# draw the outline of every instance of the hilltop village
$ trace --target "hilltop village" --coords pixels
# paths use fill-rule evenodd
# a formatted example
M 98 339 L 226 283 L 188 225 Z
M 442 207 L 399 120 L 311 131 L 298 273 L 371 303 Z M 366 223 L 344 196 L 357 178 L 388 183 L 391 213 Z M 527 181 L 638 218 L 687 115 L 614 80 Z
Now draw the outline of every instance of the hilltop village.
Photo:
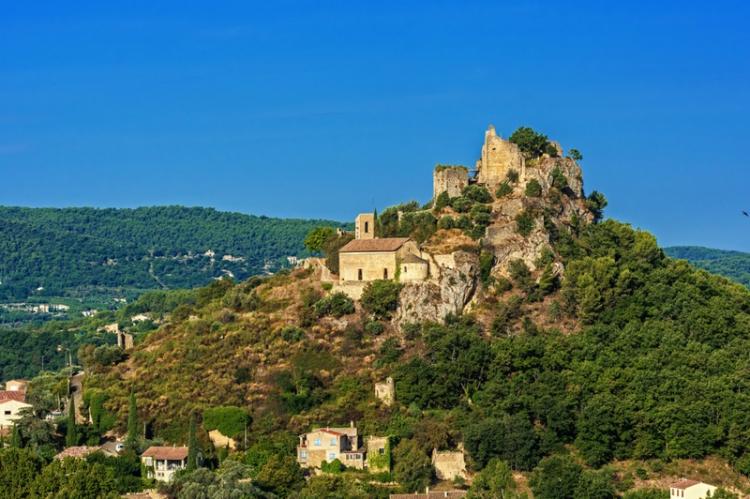
M 629 499 L 735 497 L 732 492 L 750 491 L 750 446 L 742 442 L 746 424 L 744 398 L 729 390 L 709 409 L 691 397 L 711 387 L 743 385 L 731 374 L 742 355 L 711 357 L 711 371 L 697 375 L 717 343 L 736 341 L 750 320 L 747 290 L 665 257 L 651 235 L 601 217 L 607 200 L 598 192 L 584 193 L 579 150 L 569 149 L 524 126 L 505 139 L 489 126 L 474 166 L 437 165 L 432 173 L 433 195 L 425 204 L 411 202 L 355 216 L 353 232 L 329 224 L 313 228 L 304 241 L 309 251 L 322 255 L 295 261 L 295 268 L 238 282 L 224 277 L 201 289 L 146 293 L 117 316 L 94 314 L 86 324 L 109 338 L 105 343 L 82 345 L 77 354 L 83 369 L 73 366 L 29 380 L 8 380 L 0 402 L 6 409 L 0 425 L 7 449 L 6 469 L 27 468 L 42 478 L 30 484 L 18 479 L 15 496 L 47 497 L 65 481 L 85 483 L 90 497 L 254 497 L 455 498 L 462 497 L 562 499 L 584 497 Z M 659 399 L 643 401 L 642 390 L 651 383 L 663 392 Z M 720 327 L 706 317 L 723 314 Z

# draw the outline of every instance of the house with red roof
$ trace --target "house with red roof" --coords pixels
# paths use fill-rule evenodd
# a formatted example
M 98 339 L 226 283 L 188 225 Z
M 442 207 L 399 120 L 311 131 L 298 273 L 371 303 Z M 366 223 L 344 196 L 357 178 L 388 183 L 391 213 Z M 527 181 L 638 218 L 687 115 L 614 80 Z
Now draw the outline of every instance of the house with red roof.
M 331 462 L 337 459 L 346 466 L 357 469 L 364 469 L 366 450 L 361 445 L 361 440 L 357 432 L 357 428 L 351 423 L 349 427 L 331 427 L 319 428 L 299 436 L 299 444 L 297 448 L 297 460 L 301 467 L 320 468 L 323 462 Z
M 188 447 L 164 446 L 151 446 L 141 456 L 141 461 L 146 471 L 147 477 L 158 481 L 167 482 L 171 481 L 176 472 L 187 467 Z
M 26 396 L 25 391 L 13 390 L 2 390 L 0 393 L 0 431 L 7 432 L 21 416 L 21 412 L 25 409 L 31 409 L 32 405 L 26 402 Z

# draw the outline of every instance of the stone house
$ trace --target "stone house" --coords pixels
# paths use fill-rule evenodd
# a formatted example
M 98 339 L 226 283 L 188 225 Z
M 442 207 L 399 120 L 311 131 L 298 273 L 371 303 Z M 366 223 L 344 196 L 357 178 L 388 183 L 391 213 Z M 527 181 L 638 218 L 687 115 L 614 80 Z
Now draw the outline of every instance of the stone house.
M 696 480 L 686 479 L 682 479 L 670 486 L 670 499 L 706 499 L 712 496 L 716 490 L 717 487 Z
M 468 168 L 461 166 L 450 166 L 438 165 L 433 172 L 433 199 L 436 199 L 441 193 L 446 192 L 449 197 L 453 198 L 461 195 L 465 187 L 469 186 L 469 175 Z
M 394 279 L 400 273 L 400 280 L 424 280 L 429 274 L 429 266 L 427 261 L 421 258 L 421 253 L 415 241 L 405 237 L 377 238 L 374 234 L 374 225 L 375 221 L 373 212 L 357 215 L 355 222 L 355 238 L 339 250 L 339 279 L 340 283 L 352 282 L 356 283 L 372 281 L 382 279 Z
M 14 424 L 21 416 L 21 411 L 32 408 L 31 404 L 26 403 L 25 391 L 11 390 L 0 391 L 0 430 L 6 431 L 12 428 Z
M 352 423 L 349 427 L 325 428 L 316 429 L 299 436 L 299 444 L 297 448 L 297 460 L 301 467 L 320 468 L 324 461 L 329 463 L 337 459 L 345 466 L 364 470 L 366 450 L 362 448 L 357 429 Z
M 389 472 L 391 465 L 390 442 L 389 437 L 369 436 L 367 439 L 367 468 L 372 473 L 385 472 Z
M 390 406 L 394 403 L 395 399 L 395 387 L 393 378 L 389 376 L 385 381 L 381 382 L 376 382 L 374 387 L 375 389 L 375 394 L 376 398 L 382 402 L 385 406 Z
M 147 449 L 141 456 L 141 462 L 146 470 L 147 478 L 154 479 L 158 481 L 167 482 L 171 481 L 176 471 L 187 468 L 188 448 L 186 447 L 152 446 Z
M 458 451 L 439 451 L 433 448 L 432 459 L 432 464 L 435 470 L 436 477 L 440 480 L 454 480 L 459 477 L 465 480 L 467 477 L 466 470 L 466 466 L 463 449 L 460 446 Z

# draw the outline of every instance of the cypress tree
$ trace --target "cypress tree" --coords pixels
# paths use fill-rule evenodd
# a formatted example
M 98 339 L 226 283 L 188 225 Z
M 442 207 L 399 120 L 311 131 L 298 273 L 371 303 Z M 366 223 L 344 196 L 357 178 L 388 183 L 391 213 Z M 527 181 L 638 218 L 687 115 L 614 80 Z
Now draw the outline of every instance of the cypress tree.
M 78 435 L 76 426 L 75 415 L 75 407 L 73 397 L 69 397 L 68 404 L 67 433 L 66 431 L 66 446 L 69 447 L 77 445 L 78 441 Z
M 14 424 L 13 426 L 13 430 L 11 440 L 11 447 L 16 448 L 21 448 L 22 446 L 20 431 L 18 426 Z
M 196 432 L 196 413 L 192 411 L 189 428 L 188 453 L 187 470 L 193 470 L 197 468 L 197 460 L 198 446 Z
M 136 398 L 135 391 L 131 390 L 129 402 L 129 407 L 127 431 L 126 446 L 130 449 L 134 450 L 137 448 L 139 440 L 138 427 L 138 420 Z

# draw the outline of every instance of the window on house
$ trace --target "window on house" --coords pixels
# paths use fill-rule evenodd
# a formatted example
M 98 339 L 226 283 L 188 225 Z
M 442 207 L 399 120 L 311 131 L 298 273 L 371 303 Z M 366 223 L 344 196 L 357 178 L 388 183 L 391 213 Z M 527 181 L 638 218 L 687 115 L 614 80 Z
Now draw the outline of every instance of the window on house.
M 329 452 L 328 457 L 329 457 L 329 461 L 332 461 L 336 459 L 336 453 L 332 452 Z
M 383 277 L 384 279 L 388 279 L 388 270 L 387 268 L 383 270 Z
M 362 269 L 358 269 L 358 280 L 363 280 L 363 273 Z
M 336 446 L 337 444 L 337 439 L 335 438 L 331 438 L 330 445 L 332 446 Z
M 321 444 L 321 442 L 319 438 L 318 438 L 314 440 L 314 445 L 316 446 L 320 446 Z
M 407 266 L 404 266 L 403 268 L 403 272 L 406 273 L 407 271 Z
M 378 451 L 378 453 L 382 455 L 383 453 L 384 455 L 385 449 L 383 448 L 379 448 Z
M 369 233 L 369 222 L 367 221 L 365 221 L 364 228 L 364 232 L 365 234 Z
M 4 413 L 7 417 L 7 415 L 11 415 L 12 414 L 10 410 L 5 410 Z
M 307 451 L 303 450 L 301 450 L 300 453 L 300 458 L 302 459 L 306 459 L 307 457 Z

